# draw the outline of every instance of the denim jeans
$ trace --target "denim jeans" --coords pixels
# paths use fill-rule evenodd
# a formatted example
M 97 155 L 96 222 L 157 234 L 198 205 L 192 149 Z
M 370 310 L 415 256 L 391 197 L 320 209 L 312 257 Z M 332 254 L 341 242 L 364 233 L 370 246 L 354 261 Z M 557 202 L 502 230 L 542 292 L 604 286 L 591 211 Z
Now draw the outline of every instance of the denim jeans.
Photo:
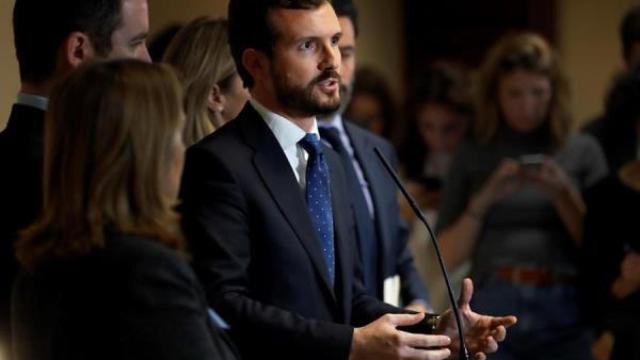
M 577 299 L 577 289 L 571 285 L 556 285 L 543 287 L 514 284 L 495 278 L 488 278 L 477 281 L 471 308 L 478 313 L 493 315 L 516 315 L 519 323 L 508 329 L 506 340 L 500 344 L 498 352 L 489 356 L 489 360 L 536 360 L 540 359 L 559 360 L 592 360 L 591 350 L 592 334 L 588 329 L 580 325 L 580 314 Z

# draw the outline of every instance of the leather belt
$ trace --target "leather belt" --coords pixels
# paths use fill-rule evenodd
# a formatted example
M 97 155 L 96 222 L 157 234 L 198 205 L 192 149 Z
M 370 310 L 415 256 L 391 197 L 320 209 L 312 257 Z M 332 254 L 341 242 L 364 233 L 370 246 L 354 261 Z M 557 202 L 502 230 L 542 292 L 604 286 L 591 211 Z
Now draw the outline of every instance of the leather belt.
M 576 276 L 564 274 L 560 274 L 547 268 L 536 268 L 514 267 L 500 267 L 495 273 L 499 278 L 514 284 L 541 286 L 548 286 L 562 284 L 574 284 L 578 280 Z

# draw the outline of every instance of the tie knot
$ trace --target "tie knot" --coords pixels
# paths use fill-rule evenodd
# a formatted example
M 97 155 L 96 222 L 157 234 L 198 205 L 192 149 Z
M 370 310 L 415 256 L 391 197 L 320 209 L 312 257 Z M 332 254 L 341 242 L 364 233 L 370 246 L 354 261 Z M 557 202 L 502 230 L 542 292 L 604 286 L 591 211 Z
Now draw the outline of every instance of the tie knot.
M 299 142 L 302 147 L 311 155 L 318 154 L 322 152 L 321 147 L 321 143 L 319 138 L 316 134 L 312 133 L 307 133 L 303 139 Z

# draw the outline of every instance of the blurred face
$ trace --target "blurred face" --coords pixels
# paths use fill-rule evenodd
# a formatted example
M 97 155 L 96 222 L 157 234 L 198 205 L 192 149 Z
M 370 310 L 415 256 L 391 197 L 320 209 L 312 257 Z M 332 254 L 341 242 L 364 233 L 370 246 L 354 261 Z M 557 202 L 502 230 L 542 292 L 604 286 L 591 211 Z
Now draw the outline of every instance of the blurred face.
M 626 62 L 627 68 L 630 68 L 639 63 L 640 63 L 640 42 L 637 42 L 633 43 L 628 54 L 626 58 Z
M 437 153 L 452 153 L 463 138 L 467 129 L 467 121 L 466 117 L 457 113 L 445 106 L 433 103 L 429 103 L 422 106 L 417 115 L 417 120 L 418 130 L 423 141 L 432 152 Z
M 501 77 L 498 86 L 498 98 L 500 107 L 506 123 L 510 128 L 518 132 L 527 133 L 535 130 L 543 124 L 547 117 L 552 94 L 551 84 L 549 79 L 546 76 L 523 70 L 516 70 Z
M 173 148 L 171 163 L 169 169 L 169 174 L 168 178 L 169 182 L 168 187 L 169 196 L 177 198 L 179 190 L 184 163 L 185 146 L 184 145 L 182 136 L 183 126 L 181 125 L 176 130 L 173 137 L 172 150 Z
M 119 28 L 114 31 L 111 38 L 112 46 L 111 53 L 107 56 L 110 58 L 136 58 L 148 62 L 152 62 L 146 46 L 146 40 L 149 32 L 148 9 L 147 0 L 122 0 L 122 22 Z
M 361 93 L 353 96 L 351 103 L 350 102 L 348 111 L 350 119 L 354 121 L 375 134 L 381 135 L 384 130 L 384 122 L 383 107 L 377 99 L 377 98 L 369 94 Z
M 351 95 L 353 87 L 356 59 L 356 50 L 355 31 L 351 18 L 342 16 L 338 18 L 339 23 L 342 30 L 342 35 L 338 43 L 338 47 L 341 55 L 341 84 L 340 82 L 341 112 L 345 109 L 351 99 Z
M 243 87 L 243 83 L 238 73 L 234 74 L 228 89 L 225 90 L 223 94 L 225 98 L 225 103 L 221 113 L 222 119 L 225 123 L 235 118 L 240 112 L 249 98 L 250 95 L 247 89 Z
M 340 104 L 339 86 L 340 82 L 340 54 L 338 50 L 338 44 L 341 34 L 341 29 L 334 11 L 328 2 L 315 9 L 307 10 L 275 9 L 269 12 L 269 20 L 274 26 L 276 34 L 276 41 L 270 61 L 270 77 L 277 102 L 289 112 L 296 116 L 311 116 L 323 114 L 330 114 L 336 111 Z

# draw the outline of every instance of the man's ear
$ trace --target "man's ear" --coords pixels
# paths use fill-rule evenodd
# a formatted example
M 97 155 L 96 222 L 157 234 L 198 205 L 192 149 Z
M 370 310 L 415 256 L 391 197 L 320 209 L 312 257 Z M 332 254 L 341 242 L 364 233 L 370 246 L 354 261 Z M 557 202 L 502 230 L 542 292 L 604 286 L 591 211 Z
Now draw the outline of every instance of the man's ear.
M 87 34 L 77 31 L 75 31 L 68 35 L 63 45 L 63 61 L 66 66 L 72 68 L 78 67 L 81 63 L 95 56 L 95 52 Z
M 215 113 L 220 114 L 224 109 L 226 99 L 222 92 L 220 88 L 217 84 L 214 84 L 211 89 L 207 101 L 207 105 L 209 110 Z
M 243 65 L 246 70 L 251 76 L 254 79 L 265 78 L 266 72 L 269 68 L 268 63 L 269 60 L 265 54 L 260 51 L 253 49 L 245 49 L 242 55 L 241 60 Z

